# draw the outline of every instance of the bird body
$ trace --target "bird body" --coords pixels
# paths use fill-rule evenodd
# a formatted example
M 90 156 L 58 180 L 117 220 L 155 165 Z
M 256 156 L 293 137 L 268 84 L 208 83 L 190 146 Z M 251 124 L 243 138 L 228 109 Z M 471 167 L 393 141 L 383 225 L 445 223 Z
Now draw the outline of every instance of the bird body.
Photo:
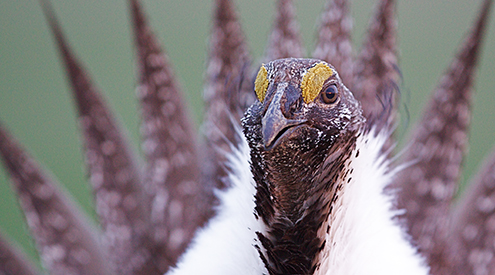
M 290 58 L 273 61 L 262 66 L 255 85 L 259 101 L 252 105 L 243 118 L 243 129 L 245 137 L 229 158 L 230 175 L 228 179 L 231 188 L 220 194 L 221 201 L 216 218 L 199 234 L 173 274 L 286 274 L 427 274 L 428 270 L 394 218 L 398 212 L 392 208 L 393 197 L 384 191 L 394 174 L 381 150 L 389 134 L 385 131 L 378 133 L 366 127 L 360 106 L 342 82 L 332 66 L 319 60 Z
M 277 17 L 264 60 L 273 60 L 262 64 L 253 82 L 250 57 L 233 2 L 229 0 L 216 0 L 205 81 L 205 120 L 203 126 L 204 144 L 198 144 L 180 89 L 166 55 L 148 24 L 138 0 L 129 1 L 135 37 L 139 79 L 138 96 L 141 105 L 144 165 L 140 165 L 110 109 L 67 42 L 48 0 L 41 0 L 42 7 L 59 48 L 73 91 L 73 95 L 78 111 L 89 177 L 94 192 L 96 213 L 101 227 L 95 227 L 76 209 L 48 172 L 41 168 L 0 124 L 0 155 L 9 174 L 44 265 L 50 274 L 182 275 L 187 274 L 306 274 L 311 275 L 340 274 L 495 274 L 494 186 L 495 154 L 454 212 L 452 207 L 459 181 L 459 173 L 467 143 L 472 85 L 479 51 L 492 0 L 484 0 L 478 19 L 427 105 L 425 113 L 400 159 L 393 158 L 394 130 L 398 122 L 400 75 L 396 43 L 395 0 L 380 0 L 368 29 L 361 53 L 354 59 L 350 40 L 351 22 L 347 0 L 330 0 L 322 13 L 313 59 L 305 59 L 291 0 L 277 0 Z M 0 231 L 0 274 L 41 274 L 4 240 Z

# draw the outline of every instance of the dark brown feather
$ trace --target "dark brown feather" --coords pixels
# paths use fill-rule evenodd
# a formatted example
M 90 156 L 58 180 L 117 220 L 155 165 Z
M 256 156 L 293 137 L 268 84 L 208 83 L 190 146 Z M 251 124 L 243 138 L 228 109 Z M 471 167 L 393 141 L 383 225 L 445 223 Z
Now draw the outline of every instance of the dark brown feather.
M 400 79 L 397 61 L 396 36 L 397 29 L 396 8 L 396 1 L 392 0 L 381 0 L 378 4 L 374 15 L 369 25 L 366 38 L 360 53 L 354 67 L 354 79 L 350 88 L 361 103 L 364 115 L 367 119 L 369 124 L 376 128 L 377 131 L 384 130 L 392 131 L 395 126 L 399 96 L 398 91 L 398 83 Z M 386 151 L 393 143 L 392 139 L 384 145 Z
M 200 179 L 199 155 L 197 145 L 196 135 L 180 89 L 176 81 L 167 57 L 163 51 L 147 23 L 138 1 L 130 0 L 137 51 L 139 79 L 138 94 L 141 105 L 143 149 L 146 160 L 144 183 L 145 189 L 149 198 L 149 208 L 152 227 L 150 234 L 154 244 L 153 261 L 163 274 L 169 267 L 174 264 L 190 242 L 197 228 L 203 225 L 212 214 L 213 199 L 213 190 L 204 188 Z
M 35 241 L 44 265 L 52 275 L 61 275 L 73 273 L 98 274 L 111 274 L 107 264 L 105 251 L 101 247 L 98 241 L 99 232 L 89 224 L 87 219 L 72 203 L 71 199 L 65 192 L 61 191 L 57 183 L 49 177 L 0 125 L 0 155 L 9 174 L 16 193 L 19 199 L 20 205 L 25 215 L 28 226 Z
M 231 151 L 231 147 L 237 144 L 239 137 L 235 129 L 236 125 L 246 109 L 254 100 L 254 96 L 250 74 L 250 60 L 244 35 L 242 31 L 234 5 L 230 0 L 216 0 L 213 18 L 213 26 L 210 37 L 210 51 L 208 57 L 204 92 L 205 106 L 205 114 L 203 128 L 206 139 L 206 149 L 204 155 L 209 160 L 203 161 L 205 174 L 204 183 L 208 185 L 212 184 L 216 187 L 224 188 L 230 185 L 224 181 L 227 174 L 225 166 L 225 155 Z
M 277 8 L 276 17 L 272 27 L 271 33 L 268 40 L 264 58 L 266 62 L 277 59 L 293 57 L 294 58 L 305 57 L 305 52 L 299 32 L 299 25 L 295 17 L 295 7 L 292 0 L 277 0 Z
M 448 241 L 453 243 L 452 248 L 455 251 L 453 268 L 450 270 L 451 274 L 495 274 L 495 248 L 493 244 L 495 241 L 495 153 L 492 153 L 487 162 L 475 179 L 471 183 L 469 188 L 461 199 L 461 203 L 452 214 L 452 223 L 450 227 L 452 232 Z

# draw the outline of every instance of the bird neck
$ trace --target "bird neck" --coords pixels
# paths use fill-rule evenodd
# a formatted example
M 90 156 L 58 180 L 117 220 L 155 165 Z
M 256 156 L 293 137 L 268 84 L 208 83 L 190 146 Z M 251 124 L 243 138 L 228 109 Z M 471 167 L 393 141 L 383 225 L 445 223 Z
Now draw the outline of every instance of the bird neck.
M 307 157 L 302 150 L 288 154 L 286 147 L 284 156 L 292 155 L 291 161 L 279 157 L 282 152 L 273 152 L 280 161 L 276 162 L 271 160 L 272 155 L 263 153 L 260 164 L 267 172 L 261 177 L 261 170 L 256 172 L 256 164 L 252 168 L 256 184 L 255 213 L 267 229 L 256 234 L 261 245 L 257 247 L 261 258 L 270 274 L 313 274 L 317 275 L 340 274 L 427 274 L 428 270 L 422 258 L 408 240 L 395 218 L 397 211 L 392 207 L 393 198 L 383 190 L 391 182 L 395 172 L 389 168 L 388 163 L 381 149 L 387 139 L 385 133 L 377 134 L 366 131 L 348 132 L 346 136 L 339 136 L 325 153 L 313 155 L 313 159 Z
M 313 274 L 318 265 L 318 255 L 325 246 L 325 233 L 330 225 L 326 222 L 334 209 L 333 205 L 340 195 L 341 190 L 349 174 L 349 161 L 355 150 L 356 132 L 348 132 L 337 138 L 323 142 L 310 150 L 282 148 L 260 153 L 256 158 L 262 161 L 252 161 L 252 168 L 257 190 L 255 197 L 256 204 L 255 213 L 263 222 L 267 228 L 266 232 L 257 232 L 262 247 L 258 248 L 261 257 L 270 274 Z

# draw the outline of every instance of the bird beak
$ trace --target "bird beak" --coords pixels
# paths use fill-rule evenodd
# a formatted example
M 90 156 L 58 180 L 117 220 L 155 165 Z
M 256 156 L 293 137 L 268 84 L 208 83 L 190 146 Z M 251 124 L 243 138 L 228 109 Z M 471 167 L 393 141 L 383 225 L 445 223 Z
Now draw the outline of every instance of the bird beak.
M 270 150 L 281 137 L 288 132 L 289 129 L 301 124 L 305 123 L 305 120 L 291 119 L 286 118 L 282 112 L 281 107 L 281 99 L 285 89 L 278 89 L 271 102 L 262 120 L 262 131 L 263 141 L 265 149 Z

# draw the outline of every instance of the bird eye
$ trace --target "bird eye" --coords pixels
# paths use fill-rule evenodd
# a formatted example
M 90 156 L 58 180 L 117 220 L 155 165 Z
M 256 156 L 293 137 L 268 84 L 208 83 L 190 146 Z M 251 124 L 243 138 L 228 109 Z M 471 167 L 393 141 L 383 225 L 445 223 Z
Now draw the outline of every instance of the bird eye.
M 328 104 L 332 104 L 336 102 L 338 98 L 338 90 L 336 86 L 337 85 L 331 85 L 328 87 L 323 91 L 322 90 L 321 96 L 324 103 Z

